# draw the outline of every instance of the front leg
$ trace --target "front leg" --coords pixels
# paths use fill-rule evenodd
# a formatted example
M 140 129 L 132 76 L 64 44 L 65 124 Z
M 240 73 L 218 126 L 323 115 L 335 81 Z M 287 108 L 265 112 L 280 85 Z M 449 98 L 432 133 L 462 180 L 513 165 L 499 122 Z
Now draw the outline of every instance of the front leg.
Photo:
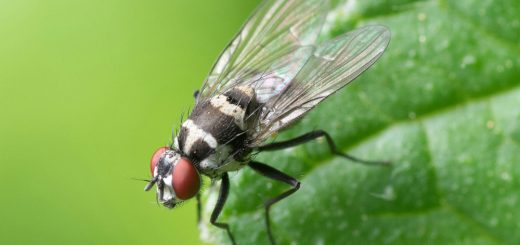
M 197 206 L 197 225 L 201 225 L 200 224 L 202 220 L 202 213 L 201 215 L 202 211 L 201 202 L 201 196 L 199 192 L 196 196 Z
M 269 211 L 271 206 L 281 200 L 289 196 L 295 192 L 300 188 L 300 182 L 294 178 L 272 167 L 265 164 L 259 162 L 251 161 L 249 165 L 252 169 L 264 176 L 287 184 L 292 186 L 292 188 L 280 194 L 273 198 L 268 200 L 264 203 L 265 213 L 265 222 L 268 234 L 269 239 L 272 244 L 276 244 L 272 232 L 270 222 L 270 218 Z
M 326 132 L 322 130 L 315 130 L 297 137 L 285 141 L 277 142 L 269 144 L 256 148 L 259 152 L 264 151 L 273 151 L 293 147 L 298 145 L 303 144 L 321 137 L 325 137 L 327 141 L 330 150 L 332 154 L 348 159 L 354 162 L 370 165 L 387 165 L 390 163 L 387 161 L 373 161 L 360 159 L 350 155 L 343 153 L 337 149 L 336 145 L 333 140 L 331 136 Z
M 217 220 L 227 199 L 229 192 L 229 178 L 227 173 L 224 173 L 221 180 L 221 185 L 219 194 L 216 205 L 212 212 L 210 219 L 210 223 L 219 228 L 224 229 L 225 229 L 232 244 L 236 244 L 233 236 L 227 223 L 219 222 L 217 222 Z

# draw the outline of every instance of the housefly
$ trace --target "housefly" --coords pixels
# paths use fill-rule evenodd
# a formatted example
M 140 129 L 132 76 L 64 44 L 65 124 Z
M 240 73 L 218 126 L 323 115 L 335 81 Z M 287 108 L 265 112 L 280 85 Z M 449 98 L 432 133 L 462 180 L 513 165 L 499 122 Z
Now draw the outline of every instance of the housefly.
M 263 2 L 245 24 L 219 57 L 196 96 L 196 103 L 191 113 L 169 146 L 160 148 L 153 154 L 150 166 L 152 177 L 145 189 L 147 191 L 157 185 L 157 201 L 169 209 L 186 200 L 197 197 L 200 218 L 200 198 L 201 174 L 221 182 L 218 199 L 210 218 L 210 223 L 226 231 L 233 244 L 235 240 L 228 224 L 217 220 L 227 199 L 230 187 L 228 172 L 248 167 L 268 178 L 288 184 L 292 188 L 264 202 L 266 228 L 271 243 L 276 243 L 270 223 L 269 209 L 272 205 L 296 192 L 301 185 L 298 180 L 266 164 L 254 160 L 251 156 L 260 152 L 273 151 L 296 146 L 322 137 L 326 139 L 332 154 L 360 163 L 375 164 L 383 162 L 361 160 L 338 151 L 331 136 L 323 130 L 315 130 L 292 139 L 268 144 L 264 142 L 278 132 L 290 126 L 326 98 L 346 85 L 368 68 L 382 55 L 390 40 L 390 32 L 386 27 L 378 25 L 365 26 L 324 42 L 317 43 L 317 38 L 323 26 L 328 10 L 328 2 L 321 0 L 274 0 Z

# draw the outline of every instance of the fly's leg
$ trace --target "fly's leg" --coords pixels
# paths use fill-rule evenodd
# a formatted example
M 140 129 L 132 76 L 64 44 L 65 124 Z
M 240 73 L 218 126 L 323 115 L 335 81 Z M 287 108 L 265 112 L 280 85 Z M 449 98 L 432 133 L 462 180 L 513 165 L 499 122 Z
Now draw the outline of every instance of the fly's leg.
M 212 212 L 210 219 L 210 223 L 219 228 L 224 229 L 225 229 L 232 243 L 232 244 L 236 244 L 233 236 L 227 223 L 219 222 L 217 222 L 217 219 L 220 214 L 229 194 L 229 178 L 227 173 L 224 173 L 221 180 L 221 185 L 219 194 L 216 205 Z
M 285 141 L 277 142 L 258 147 L 257 150 L 261 152 L 262 151 L 273 151 L 293 147 L 298 145 L 303 144 L 321 137 L 325 137 L 327 141 L 329 147 L 332 154 L 345 158 L 357 163 L 365 164 L 370 165 L 387 165 L 391 162 L 385 161 L 373 161 L 360 159 L 356 157 L 343 153 L 337 149 L 336 145 L 333 140 L 331 136 L 326 132 L 322 130 L 315 130 L 297 137 Z
M 201 211 L 202 213 L 201 202 L 201 196 L 199 192 L 196 196 L 197 206 L 197 225 L 201 225 L 200 224 L 202 220 L 202 216 Z
M 272 244 L 276 244 L 272 232 L 270 222 L 270 218 L 269 211 L 271 206 L 281 200 L 289 196 L 295 192 L 300 188 L 300 182 L 294 178 L 272 167 L 265 164 L 258 162 L 252 161 L 247 165 L 257 172 L 264 176 L 287 184 L 293 187 L 273 198 L 268 200 L 264 203 L 265 211 L 265 222 L 269 239 Z
M 197 206 L 197 225 L 200 225 L 202 221 L 202 208 L 201 195 L 199 191 L 196 196 Z M 202 179 L 201 181 L 201 186 L 202 184 Z

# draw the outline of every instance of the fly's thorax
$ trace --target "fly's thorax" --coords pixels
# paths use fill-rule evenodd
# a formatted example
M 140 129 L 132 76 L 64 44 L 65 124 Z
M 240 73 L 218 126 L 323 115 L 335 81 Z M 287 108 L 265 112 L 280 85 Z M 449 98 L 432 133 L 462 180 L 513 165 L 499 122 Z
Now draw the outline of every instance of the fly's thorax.
M 222 94 L 214 96 L 206 100 L 198 102 L 188 119 L 183 123 L 180 131 L 178 137 L 174 140 L 181 152 L 196 164 L 201 173 L 210 176 L 217 176 L 223 172 L 236 170 L 240 168 L 245 164 L 243 159 L 249 154 L 250 150 L 247 146 L 248 138 L 251 126 L 256 121 L 259 104 L 256 100 L 256 96 L 254 91 L 251 87 L 238 86 Z
M 256 121 L 259 105 L 256 101 L 256 96 L 252 88 L 242 86 L 231 89 L 224 93 L 203 101 L 198 102 L 188 119 L 183 123 L 177 139 L 178 148 L 188 157 L 195 162 L 199 163 L 216 153 L 216 155 L 232 155 L 247 151 L 247 142 L 252 122 Z M 221 154 L 225 151 L 229 151 L 229 153 Z
M 258 117 L 259 105 L 257 101 L 256 94 L 253 88 L 246 86 L 238 86 L 220 95 L 215 96 L 210 99 L 211 105 L 216 108 L 222 113 L 233 118 L 236 125 L 242 130 L 246 131 L 252 127 L 252 123 L 256 121 L 256 117 Z
M 206 158 L 199 163 L 198 166 L 201 173 L 212 178 L 220 176 L 224 173 L 227 172 L 239 170 L 247 164 L 247 159 L 241 151 L 236 151 L 230 146 L 225 145 L 220 147 L 219 147 L 211 154 Z

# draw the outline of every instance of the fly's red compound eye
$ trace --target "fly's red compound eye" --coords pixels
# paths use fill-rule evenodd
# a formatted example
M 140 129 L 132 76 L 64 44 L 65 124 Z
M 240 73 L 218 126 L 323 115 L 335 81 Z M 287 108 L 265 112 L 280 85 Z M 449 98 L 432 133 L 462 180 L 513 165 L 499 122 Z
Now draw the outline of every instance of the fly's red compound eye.
M 193 164 L 189 160 L 185 158 L 181 158 L 178 162 L 173 170 L 172 177 L 172 185 L 174 190 L 177 197 L 183 200 L 186 200 L 191 198 L 197 194 L 200 188 L 200 178 L 199 174 Z
M 157 164 L 161 156 L 165 151 L 169 149 L 168 147 L 162 147 L 158 149 L 154 152 L 154 153 L 151 159 L 150 164 L 150 171 L 152 176 L 154 175 L 154 171 Z

